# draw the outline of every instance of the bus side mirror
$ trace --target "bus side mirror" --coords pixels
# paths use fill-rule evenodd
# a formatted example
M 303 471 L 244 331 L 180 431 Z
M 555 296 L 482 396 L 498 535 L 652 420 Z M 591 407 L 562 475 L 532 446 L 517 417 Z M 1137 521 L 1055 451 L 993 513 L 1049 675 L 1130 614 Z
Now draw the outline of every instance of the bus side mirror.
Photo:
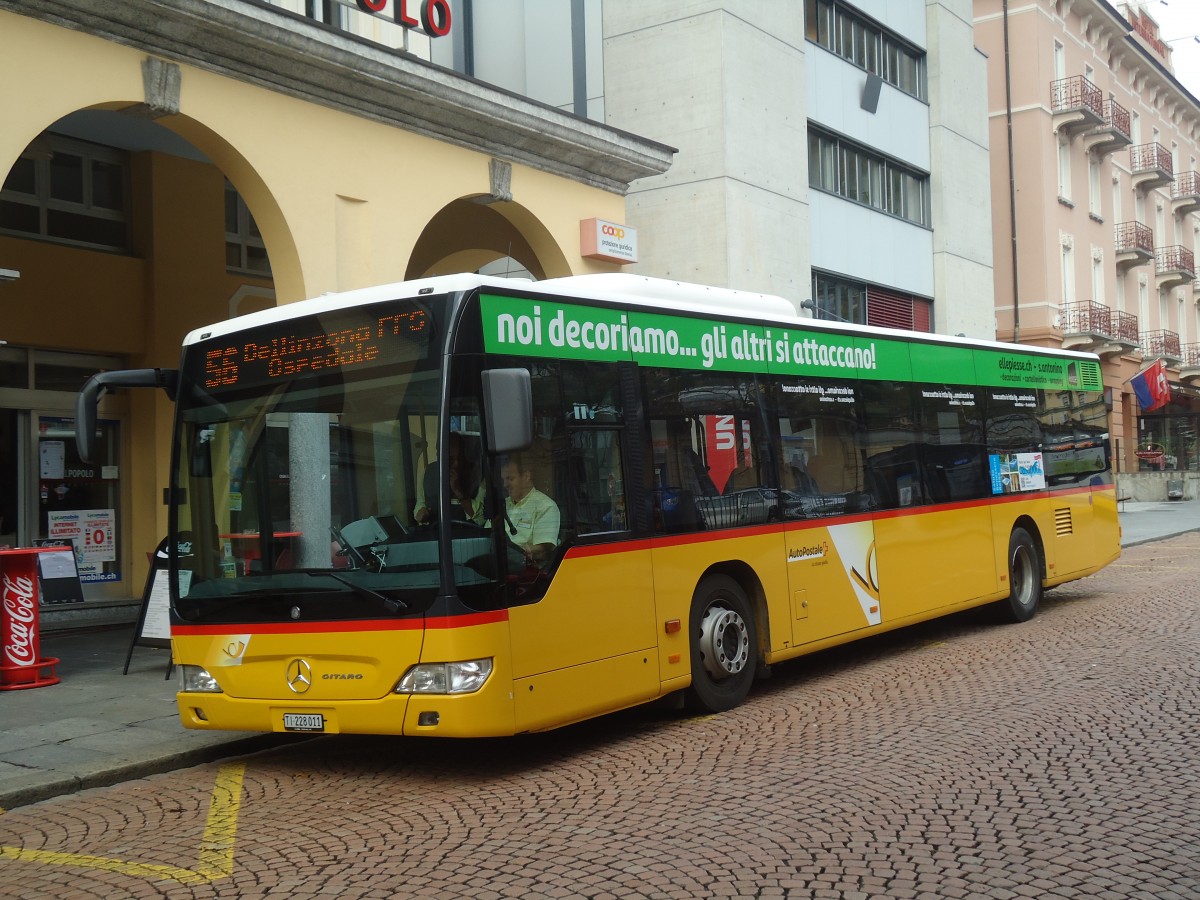
M 488 369 L 482 372 L 483 397 L 488 450 L 495 454 L 505 453 L 528 448 L 533 444 L 533 413 L 531 380 L 529 371 L 523 368 Z
M 97 417 L 97 406 L 102 390 L 109 387 L 161 387 L 174 399 L 178 381 L 178 371 L 173 369 L 138 369 L 103 372 L 89 378 L 76 398 L 75 417 L 77 450 L 81 459 L 85 464 L 94 464 L 95 440 Z

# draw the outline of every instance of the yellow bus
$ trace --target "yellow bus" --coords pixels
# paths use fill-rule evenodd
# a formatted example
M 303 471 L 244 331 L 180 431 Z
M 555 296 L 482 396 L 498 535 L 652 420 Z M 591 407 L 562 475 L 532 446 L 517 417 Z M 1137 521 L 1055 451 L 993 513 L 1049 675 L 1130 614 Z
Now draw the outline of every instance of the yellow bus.
M 196 330 L 185 339 L 179 369 L 103 373 L 84 386 L 77 409 L 82 454 L 87 454 L 99 390 L 146 385 L 165 387 L 176 400 L 168 540 L 173 658 L 181 675 L 177 706 L 184 726 L 201 729 L 490 737 L 543 730 L 665 697 L 711 712 L 735 707 L 771 665 L 831 646 L 986 603 L 1017 622 L 1034 615 L 1045 588 L 1094 573 L 1119 555 L 1119 531 L 1100 365 L 1094 355 L 801 319 L 784 299 L 624 275 L 578 276 L 535 283 L 461 275 L 376 287 L 292 304 Z

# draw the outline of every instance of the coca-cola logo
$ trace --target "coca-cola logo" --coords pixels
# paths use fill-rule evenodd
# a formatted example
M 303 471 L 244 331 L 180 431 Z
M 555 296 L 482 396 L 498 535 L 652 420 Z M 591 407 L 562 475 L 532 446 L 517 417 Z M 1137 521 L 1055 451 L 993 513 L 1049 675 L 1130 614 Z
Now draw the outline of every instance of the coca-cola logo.
M 6 573 L 3 577 L 3 605 L 6 623 L 3 654 L 9 663 L 20 666 L 32 666 L 37 663 L 35 646 L 37 621 L 34 600 L 35 593 L 33 579 L 19 575 L 14 582 Z

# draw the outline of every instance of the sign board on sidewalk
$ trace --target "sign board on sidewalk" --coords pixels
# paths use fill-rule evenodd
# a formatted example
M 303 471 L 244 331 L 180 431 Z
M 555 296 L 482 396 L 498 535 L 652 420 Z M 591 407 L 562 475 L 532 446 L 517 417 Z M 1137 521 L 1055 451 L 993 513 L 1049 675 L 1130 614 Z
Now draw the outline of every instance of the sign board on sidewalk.
M 49 605 L 65 603 L 84 602 L 83 587 L 76 563 L 76 556 L 72 540 L 51 538 L 32 541 L 35 547 L 63 547 L 62 552 L 38 554 L 39 581 L 41 585 L 40 598 L 41 605 Z
M 169 621 L 170 607 L 167 539 L 163 538 L 151 558 L 151 563 L 143 593 L 139 616 L 126 658 L 123 674 L 127 675 L 134 648 L 140 646 L 170 649 L 170 628 Z M 168 663 L 168 678 L 172 668 Z

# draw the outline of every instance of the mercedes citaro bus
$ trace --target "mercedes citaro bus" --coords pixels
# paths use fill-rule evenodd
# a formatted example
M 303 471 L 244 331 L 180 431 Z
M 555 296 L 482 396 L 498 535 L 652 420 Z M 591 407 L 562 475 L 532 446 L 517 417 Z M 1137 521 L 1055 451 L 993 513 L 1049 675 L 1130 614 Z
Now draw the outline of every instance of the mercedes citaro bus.
M 542 730 L 665 697 L 711 712 L 735 707 L 770 665 L 831 646 L 986 603 L 1017 622 L 1034 615 L 1045 588 L 1093 573 L 1119 556 L 1119 532 L 1101 370 L 1096 356 L 800 318 L 779 298 L 624 275 L 575 276 L 536 283 L 460 275 L 375 287 L 290 304 L 199 329 L 186 336 L 178 369 L 111 372 L 93 377 L 80 394 L 77 413 L 81 454 L 89 454 L 100 390 L 158 385 L 175 399 L 169 517 L 170 628 L 182 723 L 198 729 L 487 736 Z

